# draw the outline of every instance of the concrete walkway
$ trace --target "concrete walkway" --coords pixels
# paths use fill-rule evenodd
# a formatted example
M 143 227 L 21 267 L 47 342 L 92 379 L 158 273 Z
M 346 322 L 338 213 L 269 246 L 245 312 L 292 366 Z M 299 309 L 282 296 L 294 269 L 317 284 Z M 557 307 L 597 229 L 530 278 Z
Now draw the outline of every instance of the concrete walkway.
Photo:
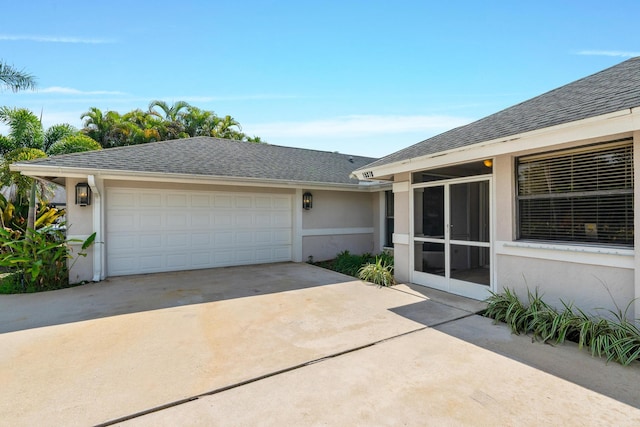
M 535 425 L 544 423 L 594 425 L 640 425 L 640 366 L 625 368 L 596 359 L 570 345 L 555 347 L 530 342 L 530 338 L 513 336 L 504 328 L 474 314 L 483 304 L 424 288 L 401 285 L 391 289 L 375 287 L 317 267 L 290 263 L 119 278 L 76 288 L 35 295 L 0 296 L 0 382 L 5 398 L 0 399 L 0 425 L 89 425 L 119 423 L 125 425 Z

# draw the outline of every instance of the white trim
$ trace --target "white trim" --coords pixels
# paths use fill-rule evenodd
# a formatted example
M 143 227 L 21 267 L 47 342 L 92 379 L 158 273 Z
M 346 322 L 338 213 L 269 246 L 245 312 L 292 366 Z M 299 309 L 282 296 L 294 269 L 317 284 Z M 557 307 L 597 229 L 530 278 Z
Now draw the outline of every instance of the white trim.
M 517 241 L 512 242 L 506 241 L 495 242 L 495 251 L 497 255 L 503 255 L 532 258 L 574 263 L 631 269 L 635 268 L 635 251 L 631 249 L 614 248 L 587 246 L 538 243 Z
M 394 244 L 398 244 L 409 245 L 410 241 L 409 234 L 403 233 L 393 233 L 392 239 Z
M 350 228 L 337 228 L 315 229 L 301 229 L 301 236 L 315 236 L 338 235 L 367 234 L 371 234 L 374 233 L 374 227 L 354 227 Z
M 412 184 L 409 200 L 410 233 L 407 237 L 409 246 L 410 266 L 409 276 L 412 283 L 436 287 L 447 292 L 465 296 L 470 298 L 483 299 L 490 295 L 489 291 L 496 288 L 495 277 L 495 258 L 494 254 L 495 248 L 495 202 L 493 174 L 484 174 L 429 182 Z M 486 242 L 463 241 L 451 239 L 450 227 L 451 211 L 450 186 L 470 182 L 488 182 L 490 241 Z M 443 238 L 415 236 L 415 219 L 414 203 L 415 189 L 443 186 L 444 190 L 444 234 Z M 488 286 L 459 280 L 450 277 L 451 265 L 451 256 L 446 254 L 448 245 L 460 245 L 472 247 L 482 247 L 489 248 L 490 279 Z M 445 276 L 439 276 L 415 270 L 415 242 L 425 242 L 440 243 L 445 246 Z
M 391 182 L 375 181 L 366 181 L 356 184 L 334 183 L 320 183 L 292 180 L 283 180 L 264 178 L 234 177 L 221 176 L 132 171 L 120 171 L 108 169 L 75 168 L 71 167 L 56 167 L 34 164 L 12 164 L 11 170 L 20 172 L 24 175 L 32 177 L 59 177 L 85 179 L 90 174 L 105 180 L 117 180 L 180 183 L 215 185 L 224 185 L 280 188 L 303 187 L 310 190 L 326 190 L 372 192 L 391 187 Z
M 292 254 L 293 262 L 302 262 L 303 247 L 302 240 L 302 220 L 303 210 L 301 205 L 303 190 L 299 188 L 295 190 L 294 200 L 292 200 L 293 219 Z
M 383 249 L 385 244 L 385 238 L 387 233 L 386 226 L 387 228 L 386 219 L 386 192 L 381 190 L 378 194 L 378 231 L 379 229 L 378 238 L 378 248 Z
M 406 192 L 410 191 L 410 188 L 409 181 L 402 181 L 400 182 L 394 182 L 392 187 L 392 191 L 395 193 Z
M 103 237 L 104 229 L 103 212 L 102 193 L 95 176 L 93 175 L 88 175 L 87 180 L 90 187 L 93 193 L 92 198 L 92 214 L 93 230 L 96 234 L 93 251 L 93 281 L 96 282 L 103 280 L 106 276 L 103 266 L 105 265 L 104 242 Z
M 472 161 L 505 154 L 543 148 L 581 140 L 601 138 L 617 134 L 628 133 L 640 128 L 640 108 L 632 108 L 549 127 L 538 129 L 528 132 L 503 137 L 457 148 L 438 152 L 423 156 L 419 156 L 376 167 L 356 170 L 354 174 L 360 179 L 364 179 L 363 172 L 373 172 L 373 179 L 385 178 L 395 174 Z

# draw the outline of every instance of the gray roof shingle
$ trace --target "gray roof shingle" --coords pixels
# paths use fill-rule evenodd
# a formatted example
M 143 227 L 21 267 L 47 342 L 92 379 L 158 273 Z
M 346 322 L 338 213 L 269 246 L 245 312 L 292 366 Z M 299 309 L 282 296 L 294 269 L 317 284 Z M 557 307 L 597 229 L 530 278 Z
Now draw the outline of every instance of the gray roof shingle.
M 640 57 L 635 57 L 617 65 L 571 83 L 466 125 L 448 131 L 386 156 L 372 163 L 366 167 L 375 167 L 488 141 L 614 112 L 640 106 Z
M 157 173 L 247 178 L 318 183 L 359 184 L 359 180 L 350 178 L 351 172 L 375 160 L 375 158 L 348 155 L 338 153 L 228 140 L 209 137 L 195 137 L 193 138 L 181 139 L 58 156 L 17 163 L 17 165 L 39 165 L 57 168 L 74 168 Z

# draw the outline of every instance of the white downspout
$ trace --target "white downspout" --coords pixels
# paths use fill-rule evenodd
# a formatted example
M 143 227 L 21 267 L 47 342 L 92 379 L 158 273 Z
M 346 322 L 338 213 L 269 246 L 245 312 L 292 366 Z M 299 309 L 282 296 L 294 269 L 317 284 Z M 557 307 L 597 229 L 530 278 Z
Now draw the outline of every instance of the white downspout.
M 94 175 L 88 175 L 88 183 L 92 191 L 93 221 L 93 230 L 96 234 L 96 236 L 93 247 L 93 280 L 95 283 L 104 279 L 103 266 L 103 250 L 102 207 L 101 195 Z

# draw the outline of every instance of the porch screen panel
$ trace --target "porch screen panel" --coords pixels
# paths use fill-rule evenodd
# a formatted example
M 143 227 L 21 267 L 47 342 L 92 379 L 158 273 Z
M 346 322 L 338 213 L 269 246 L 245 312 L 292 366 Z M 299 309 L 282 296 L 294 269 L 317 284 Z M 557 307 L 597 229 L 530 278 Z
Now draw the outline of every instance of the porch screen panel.
M 517 164 L 517 190 L 519 239 L 567 242 L 597 243 L 612 245 L 633 246 L 634 229 L 633 188 L 633 150 L 631 139 L 601 145 L 519 158 Z

